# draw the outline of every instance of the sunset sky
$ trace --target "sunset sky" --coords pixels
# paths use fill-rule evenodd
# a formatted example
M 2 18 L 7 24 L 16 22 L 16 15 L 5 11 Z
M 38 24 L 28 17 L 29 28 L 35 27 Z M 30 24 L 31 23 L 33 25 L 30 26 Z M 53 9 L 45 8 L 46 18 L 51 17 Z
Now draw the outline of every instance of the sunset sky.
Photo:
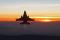
M 28 15 L 31 17 L 60 17 L 60 0 L 0 0 L 0 18 L 17 18 L 21 15 L 22 15 L 24 10 L 26 10 Z

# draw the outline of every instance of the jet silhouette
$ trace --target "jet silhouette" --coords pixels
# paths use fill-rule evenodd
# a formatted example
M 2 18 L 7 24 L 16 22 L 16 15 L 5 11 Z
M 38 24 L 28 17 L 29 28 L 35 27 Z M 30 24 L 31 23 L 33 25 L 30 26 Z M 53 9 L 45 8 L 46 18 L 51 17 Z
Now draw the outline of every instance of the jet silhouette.
M 27 21 L 35 21 L 33 19 L 29 18 L 29 15 L 28 17 L 25 10 L 23 16 L 20 16 L 22 17 L 15 20 L 18 21 L 23 21 L 19 24 L 31 24 Z

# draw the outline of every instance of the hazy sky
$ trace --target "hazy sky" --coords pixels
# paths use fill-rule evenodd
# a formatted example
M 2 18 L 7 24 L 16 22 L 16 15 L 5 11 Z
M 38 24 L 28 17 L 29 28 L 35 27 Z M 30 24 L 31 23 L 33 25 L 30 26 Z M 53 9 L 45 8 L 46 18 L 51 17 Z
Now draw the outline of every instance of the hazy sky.
M 60 17 L 60 0 L 0 0 L 0 18 L 3 17 L 3 18 L 6 17 L 11 17 L 16 18 L 20 16 L 21 14 L 22 16 L 23 11 L 26 10 L 27 12 L 28 15 L 29 13 L 30 17 L 34 17 L 32 16 L 36 17 L 38 17 L 42 16 L 40 17 L 47 16 L 56 17 Z

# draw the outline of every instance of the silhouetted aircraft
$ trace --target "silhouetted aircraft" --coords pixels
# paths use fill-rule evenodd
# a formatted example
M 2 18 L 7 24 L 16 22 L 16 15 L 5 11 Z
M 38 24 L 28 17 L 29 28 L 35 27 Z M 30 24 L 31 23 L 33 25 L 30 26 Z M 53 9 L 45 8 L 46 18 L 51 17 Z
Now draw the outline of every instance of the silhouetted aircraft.
M 20 16 L 22 17 L 15 20 L 18 21 L 23 21 L 19 24 L 31 24 L 27 21 L 35 21 L 33 19 L 29 18 L 29 15 L 28 17 L 25 10 L 23 16 Z

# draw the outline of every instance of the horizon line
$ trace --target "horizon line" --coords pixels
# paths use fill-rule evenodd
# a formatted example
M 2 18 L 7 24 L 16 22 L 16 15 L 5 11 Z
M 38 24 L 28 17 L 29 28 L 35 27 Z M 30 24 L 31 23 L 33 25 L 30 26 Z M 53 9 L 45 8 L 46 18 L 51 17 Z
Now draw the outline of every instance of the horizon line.
M 35 17 L 29 17 L 32 18 L 60 18 L 60 17 L 37 17 L 33 16 Z M 13 18 L 11 19 L 21 18 L 19 17 L 0 17 L 0 18 L 4 19 L 3 18 L 5 19 L 6 18 Z

